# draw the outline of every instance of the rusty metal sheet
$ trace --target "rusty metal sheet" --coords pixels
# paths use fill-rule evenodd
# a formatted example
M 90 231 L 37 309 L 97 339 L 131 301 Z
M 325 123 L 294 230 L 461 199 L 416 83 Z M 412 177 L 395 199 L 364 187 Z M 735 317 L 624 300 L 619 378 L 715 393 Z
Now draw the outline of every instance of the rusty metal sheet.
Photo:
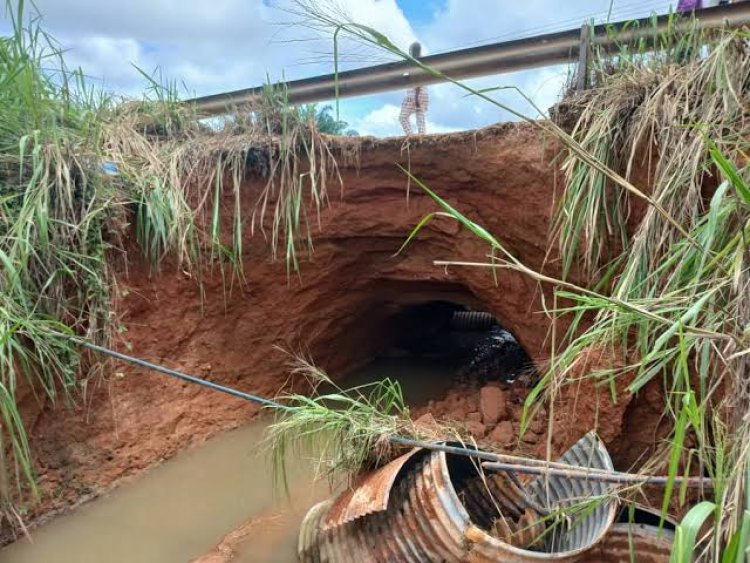
M 601 543 L 595 549 L 588 553 L 584 563 L 599 563 L 603 561 L 615 563 L 631 563 L 634 559 L 640 563 L 669 563 L 674 537 L 674 532 L 664 529 L 660 533 L 658 527 L 649 525 L 620 523 L 614 525 Z
M 415 450 L 367 476 L 355 487 L 334 501 L 316 505 L 307 515 L 300 530 L 298 553 L 302 562 L 395 561 L 412 562 L 435 561 L 510 562 L 529 563 L 542 561 L 594 563 L 588 555 L 606 549 L 615 554 L 623 550 L 622 537 L 615 535 L 606 543 L 601 540 L 610 528 L 614 519 L 615 503 L 604 503 L 574 528 L 566 528 L 556 535 L 563 539 L 542 542 L 533 550 L 516 547 L 487 532 L 498 514 L 526 519 L 530 495 L 543 506 L 559 506 L 587 494 L 600 494 L 604 492 L 576 485 L 554 482 L 531 482 L 525 491 L 508 479 L 492 475 L 482 477 L 477 470 L 477 465 L 466 457 L 422 450 Z M 610 468 L 611 464 L 608 454 L 594 434 L 586 436 L 562 457 L 562 461 L 587 467 Z
M 415 448 L 384 466 L 360 478 L 334 501 L 322 525 L 324 530 L 339 526 L 371 513 L 385 511 L 387 508 L 392 486 L 405 464 L 419 452 L 425 451 Z
M 617 510 L 617 501 L 612 497 L 600 504 L 561 533 L 551 538 L 551 544 L 546 547 L 546 551 L 561 553 L 565 552 L 578 553 L 600 541 L 614 522 Z M 611 490 L 611 485 L 601 482 L 566 478 L 562 476 L 540 476 L 528 484 L 527 489 L 538 505 L 553 507 L 564 507 L 571 506 L 586 499 L 598 497 L 605 498 Z M 593 431 L 584 436 L 562 455 L 559 461 L 570 465 L 608 471 L 614 470 L 612 461 L 604 445 Z

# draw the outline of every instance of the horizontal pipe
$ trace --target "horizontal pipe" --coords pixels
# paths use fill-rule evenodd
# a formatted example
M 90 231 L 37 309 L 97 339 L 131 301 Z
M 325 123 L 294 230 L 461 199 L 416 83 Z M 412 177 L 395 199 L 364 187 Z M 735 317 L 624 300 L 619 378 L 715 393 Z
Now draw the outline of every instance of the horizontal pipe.
M 479 311 L 457 311 L 453 313 L 450 322 L 450 328 L 462 330 L 486 330 L 498 324 L 495 318 L 491 313 Z
M 566 463 L 554 462 L 479 450 L 473 450 L 436 442 L 427 442 L 399 436 L 390 436 L 388 441 L 394 444 L 427 449 L 455 455 L 466 455 L 482 460 L 481 464 L 486 470 L 494 471 L 540 475 L 557 475 L 596 481 L 627 484 L 665 485 L 670 477 L 606 471 L 595 469 L 587 469 L 581 470 L 580 466 L 571 465 Z M 712 479 L 704 477 L 689 477 L 675 476 L 671 481 L 677 485 L 685 485 L 689 487 L 713 487 Z
M 395 62 L 343 72 L 287 82 L 286 93 L 289 104 L 306 103 L 408 88 L 433 84 L 445 81 L 446 77 L 457 80 L 573 62 L 579 55 L 581 28 L 428 56 L 419 61 L 437 72 L 430 72 L 410 62 Z M 668 29 L 670 14 L 656 17 L 656 30 L 652 17 L 594 26 L 591 41 L 593 45 L 606 49 L 612 48 L 623 42 L 652 38 L 657 33 Z M 217 115 L 229 112 L 237 106 L 251 103 L 263 93 L 264 86 L 251 88 L 190 99 L 184 103 L 193 105 L 201 115 Z M 750 2 L 740 2 L 706 9 L 697 13 L 697 25 L 701 30 L 726 26 L 734 28 L 750 25 Z M 684 20 L 677 28 L 687 28 L 692 25 L 692 21 Z
M 672 478 L 665 476 L 653 476 L 615 472 L 591 471 L 570 466 L 570 469 L 565 469 L 497 462 L 485 462 L 481 464 L 486 470 L 548 476 L 557 476 L 580 480 L 620 484 L 629 484 L 666 486 L 670 481 L 678 485 L 683 485 L 693 488 L 703 487 L 708 488 L 713 488 L 713 484 L 709 479 L 702 477 L 688 477 L 676 476 Z
M 191 383 L 193 383 L 213 389 L 247 401 L 255 403 L 265 407 L 288 411 L 290 407 L 269 399 L 252 394 L 243 392 L 233 388 L 215 383 L 205 379 L 196 377 L 177 370 L 175 370 L 109 349 L 78 338 L 71 338 L 80 345 L 92 351 L 147 369 L 161 373 Z
M 516 468 L 511 471 L 524 472 L 519 467 L 528 467 L 545 471 L 554 470 L 570 472 L 581 468 L 566 464 L 490 452 L 446 444 L 441 442 L 434 442 L 415 439 L 397 435 L 390 435 L 387 440 L 392 444 L 471 457 L 490 463 L 482 463 L 488 467 L 495 464 L 497 470 L 508 471 L 499 467 L 505 465 Z M 89 342 L 80 338 L 67 335 L 70 339 L 81 346 L 90 350 L 131 364 L 216 390 L 266 407 L 286 411 L 294 411 L 297 407 L 291 407 L 270 399 L 241 391 L 172 369 Z M 605 473 L 598 470 L 588 469 L 585 473 L 590 477 L 594 475 L 605 476 L 614 475 L 636 477 L 641 480 L 662 479 L 667 478 L 619 473 Z M 711 486 L 710 478 L 689 478 L 689 483 Z M 678 484 L 683 482 L 684 478 L 676 477 L 673 481 Z

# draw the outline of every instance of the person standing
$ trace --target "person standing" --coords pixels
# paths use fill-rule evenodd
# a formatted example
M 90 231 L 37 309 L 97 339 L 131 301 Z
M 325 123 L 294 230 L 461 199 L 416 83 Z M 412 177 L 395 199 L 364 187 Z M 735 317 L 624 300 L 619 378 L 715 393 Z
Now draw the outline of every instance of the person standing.
M 416 114 L 416 121 L 418 134 L 422 135 L 426 133 L 426 113 L 429 101 L 427 88 L 423 86 L 418 86 L 408 90 L 402 104 L 399 119 L 406 135 L 412 135 L 412 130 L 410 120 L 411 114 Z M 416 59 L 421 56 L 421 45 L 417 42 L 413 42 L 409 49 L 410 56 Z

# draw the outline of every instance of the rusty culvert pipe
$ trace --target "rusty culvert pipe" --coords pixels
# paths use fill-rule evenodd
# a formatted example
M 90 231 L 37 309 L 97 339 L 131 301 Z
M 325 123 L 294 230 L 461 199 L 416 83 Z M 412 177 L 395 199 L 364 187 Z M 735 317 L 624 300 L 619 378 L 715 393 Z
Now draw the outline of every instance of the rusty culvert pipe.
M 585 563 L 599 563 L 603 562 L 622 563 L 631 563 L 635 560 L 639 563 L 669 563 L 674 539 L 674 531 L 678 523 L 666 515 L 662 527 L 656 524 L 662 520 L 661 511 L 636 504 L 635 506 L 622 508 L 620 516 L 602 541 L 587 553 Z M 631 514 L 630 508 L 634 508 Z
M 523 488 L 503 475 L 493 474 L 482 478 L 470 458 L 443 453 L 415 450 L 376 472 L 334 501 L 326 501 L 315 506 L 309 511 L 301 526 L 298 547 L 299 559 L 305 563 L 359 561 L 376 562 L 473 561 L 480 562 L 587 561 L 586 554 L 603 539 L 614 521 L 616 502 L 612 499 L 605 500 L 572 523 L 562 519 L 531 549 L 517 547 L 489 533 L 501 513 L 504 520 L 521 522 L 532 506 L 546 512 L 607 493 L 607 484 L 559 478 L 536 479 Z M 565 463 L 605 470 L 613 470 L 610 457 L 596 436 L 589 432 L 559 460 Z M 386 504 L 382 503 L 383 495 L 372 495 L 375 485 L 389 486 Z
M 658 526 L 639 524 L 632 524 L 618 523 L 613 526 L 602 541 L 587 552 L 583 562 L 588 563 L 631 563 L 635 560 L 639 563 L 669 563 L 674 537 L 674 532 L 666 529 L 659 530 Z

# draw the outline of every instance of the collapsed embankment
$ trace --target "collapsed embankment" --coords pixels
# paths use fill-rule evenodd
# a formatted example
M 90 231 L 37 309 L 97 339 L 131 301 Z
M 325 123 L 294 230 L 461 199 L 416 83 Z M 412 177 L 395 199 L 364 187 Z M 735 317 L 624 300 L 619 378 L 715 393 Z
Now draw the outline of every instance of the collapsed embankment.
M 435 258 L 486 262 L 487 247 L 451 220 L 440 218 L 430 223 L 404 252 L 396 253 L 413 227 L 427 214 L 436 210 L 436 203 L 412 184 L 407 194 L 407 178 L 395 165 L 401 163 L 454 206 L 498 236 L 512 253 L 530 267 L 557 275 L 555 256 L 547 252 L 557 178 L 555 144 L 529 125 L 509 124 L 474 132 L 412 139 L 362 140 L 358 164 L 340 162 L 344 187 L 321 212 L 319 229 L 314 230 L 315 253 L 302 261 L 299 275 L 288 277 L 284 261 L 272 262 L 261 235 L 244 241 L 244 280 L 215 268 L 200 280 L 166 263 L 156 273 L 133 252 L 125 259 L 119 275 L 117 314 L 122 316 L 118 347 L 140 357 L 262 395 L 273 395 L 288 383 L 287 358 L 277 347 L 308 355 L 335 378 L 374 356 L 398 330 L 393 317 L 410 304 L 446 300 L 493 312 L 540 366 L 548 355 L 550 319 L 543 313 L 545 298 L 550 304 L 551 290 L 514 271 L 502 270 L 495 281 L 487 269 L 434 266 Z M 123 365 L 109 365 L 105 377 L 91 379 L 83 402 L 71 408 L 39 404 L 30 396 L 24 402 L 44 501 L 30 513 L 30 521 L 83 500 L 222 430 L 242 424 L 258 413 L 257 407 L 234 398 Z M 618 444 L 630 401 L 624 398 L 613 406 L 607 389 L 591 389 L 572 398 L 555 412 L 561 430 L 553 436 L 554 450 L 561 450 L 597 424 L 604 439 L 628 460 L 633 456 Z M 478 394 L 461 392 L 462 398 L 432 405 L 437 415 L 461 416 L 480 409 Z M 250 218 L 264 179 L 247 177 L 242 189 L 242 207 Z M 507 421 L 514 432 L 518 426 L 518 406 L 505 409 Z M 533 446 L 545 449 L 544 425 L 538 426 Z M 506 395 L 522 401 L 524 394 L 515 391 Z M 482 424 L 482 432 L 491 435 L 494 429 Z

